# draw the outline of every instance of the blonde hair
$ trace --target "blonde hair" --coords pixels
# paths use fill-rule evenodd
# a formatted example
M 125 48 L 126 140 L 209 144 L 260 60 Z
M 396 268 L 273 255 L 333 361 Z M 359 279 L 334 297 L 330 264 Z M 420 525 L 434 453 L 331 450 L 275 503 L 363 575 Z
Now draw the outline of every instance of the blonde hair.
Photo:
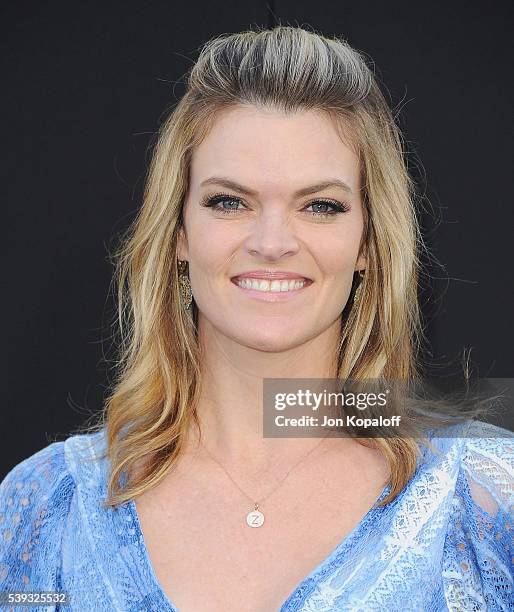
M 417 379 L 421 374 L 415 353 L 424 341 L 417 296 L 420 251 L 424 248 L 413 204 L 415 191 L 404 160 L 402 136 L 385 99 L 363 55 L 340 38 L 331 39 L 301 28 L 281 25 L 269 30 L 252 30 L 215 37 L 204 45 L 197 61 L 189 72 L 187 90 L 160 128 L 154 148 L 142 206 L 123 238 L 115 257 L 118 305 L 117 314 L 121 343 L 114 384 L 97 424 L 86 431 L 105 429 L 110 466 L 107 507 L 123 503 L 157 484 L 178 461 L 185 434 L 196 415 L 200 374 L 199 348 L 197 341 L 197 306 L 193 303 L 191 316 L 181 306 L 177 265 L 177 240 L 188 183 L 191 154 L 206 136 L 218 111 L 240 104 L 276 109 L 288 113 L 312 109 L 322 111 L 350 129 L 350 138 L 360 159 L 363 209 L 365 224 L 362 243 L 368 261 L 359 299 L 353 308 L 352 294 L 341 316 L 341 337 L 338 363 L 339 377 L 358 379 Z M 419 448 L 414 438 L 378 438 L 373 441 L 386 457 L 390 470 L 391 491 L 381 504 L 389 503 L 402 490 L 415 471 Z M 142 456 L 149 459 L 137 476 L 131 469 Z M 129 476 L 124 484 L 118 481 L 123 474 Z

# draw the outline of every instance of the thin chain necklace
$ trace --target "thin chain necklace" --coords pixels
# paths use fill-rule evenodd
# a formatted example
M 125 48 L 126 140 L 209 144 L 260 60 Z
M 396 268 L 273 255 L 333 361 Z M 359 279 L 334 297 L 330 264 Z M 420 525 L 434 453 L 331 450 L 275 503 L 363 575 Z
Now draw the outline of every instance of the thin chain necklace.
M 320 443 L 316 445 L 304 456 L 295 464 L 289 470 L 283 478 L 279 482 L 275 488 L 263 498 L 261 499 L 260 503 L 254 501 L 252 497 L 247 494 L 233 478 L 221 463 L 210 453 L 201 440 L 199 441 L 207 453 L 223 470 L 236 487 L 253 503 L 254 509 L 246 514 L 246 524 L 250 527 L 255 528 L 260 527 L 263 525 L 265 518 L 260 506 L 263 502 L 271 496 L 282 484 L 294 469 L 310 455 L 315 450 L 321 446 L 328 436 L 327 436 L 320 441 Z

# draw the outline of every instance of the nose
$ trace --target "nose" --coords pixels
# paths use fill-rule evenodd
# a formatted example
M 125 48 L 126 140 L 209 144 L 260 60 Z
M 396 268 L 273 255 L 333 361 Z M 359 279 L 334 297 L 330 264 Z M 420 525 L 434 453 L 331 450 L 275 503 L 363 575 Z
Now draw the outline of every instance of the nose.
M 271 261 L 295 254 L 299 249 L 299 242 L 291 226 L 290 220 L 285 212 L 280 210 L 272 210 L 264 212 L 257 218 L 253 227 L 245 242 L 245 247 L 249 254 L 267 261 Z

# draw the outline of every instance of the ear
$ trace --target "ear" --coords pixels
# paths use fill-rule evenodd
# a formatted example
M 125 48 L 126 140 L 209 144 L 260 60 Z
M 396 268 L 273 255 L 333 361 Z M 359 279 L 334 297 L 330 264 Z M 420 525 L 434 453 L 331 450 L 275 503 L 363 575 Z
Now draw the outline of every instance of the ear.
M 181 226 L 179 230 L 177 246 L 177 255 L 179 260 L 188 260 L 189 256 L 188 251 L 188 246 L 186 234 L 183 226 Z

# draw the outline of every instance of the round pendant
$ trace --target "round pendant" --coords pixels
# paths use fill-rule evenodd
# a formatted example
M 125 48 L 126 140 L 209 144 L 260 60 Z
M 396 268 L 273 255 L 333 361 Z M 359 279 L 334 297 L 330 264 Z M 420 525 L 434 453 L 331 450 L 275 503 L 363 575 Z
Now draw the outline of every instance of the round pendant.
M 247 514 L 246 519 L 247 525 L 252 528 L 261 527 L 264 522 L 264 516 L 262 512 L 256 509 Z

